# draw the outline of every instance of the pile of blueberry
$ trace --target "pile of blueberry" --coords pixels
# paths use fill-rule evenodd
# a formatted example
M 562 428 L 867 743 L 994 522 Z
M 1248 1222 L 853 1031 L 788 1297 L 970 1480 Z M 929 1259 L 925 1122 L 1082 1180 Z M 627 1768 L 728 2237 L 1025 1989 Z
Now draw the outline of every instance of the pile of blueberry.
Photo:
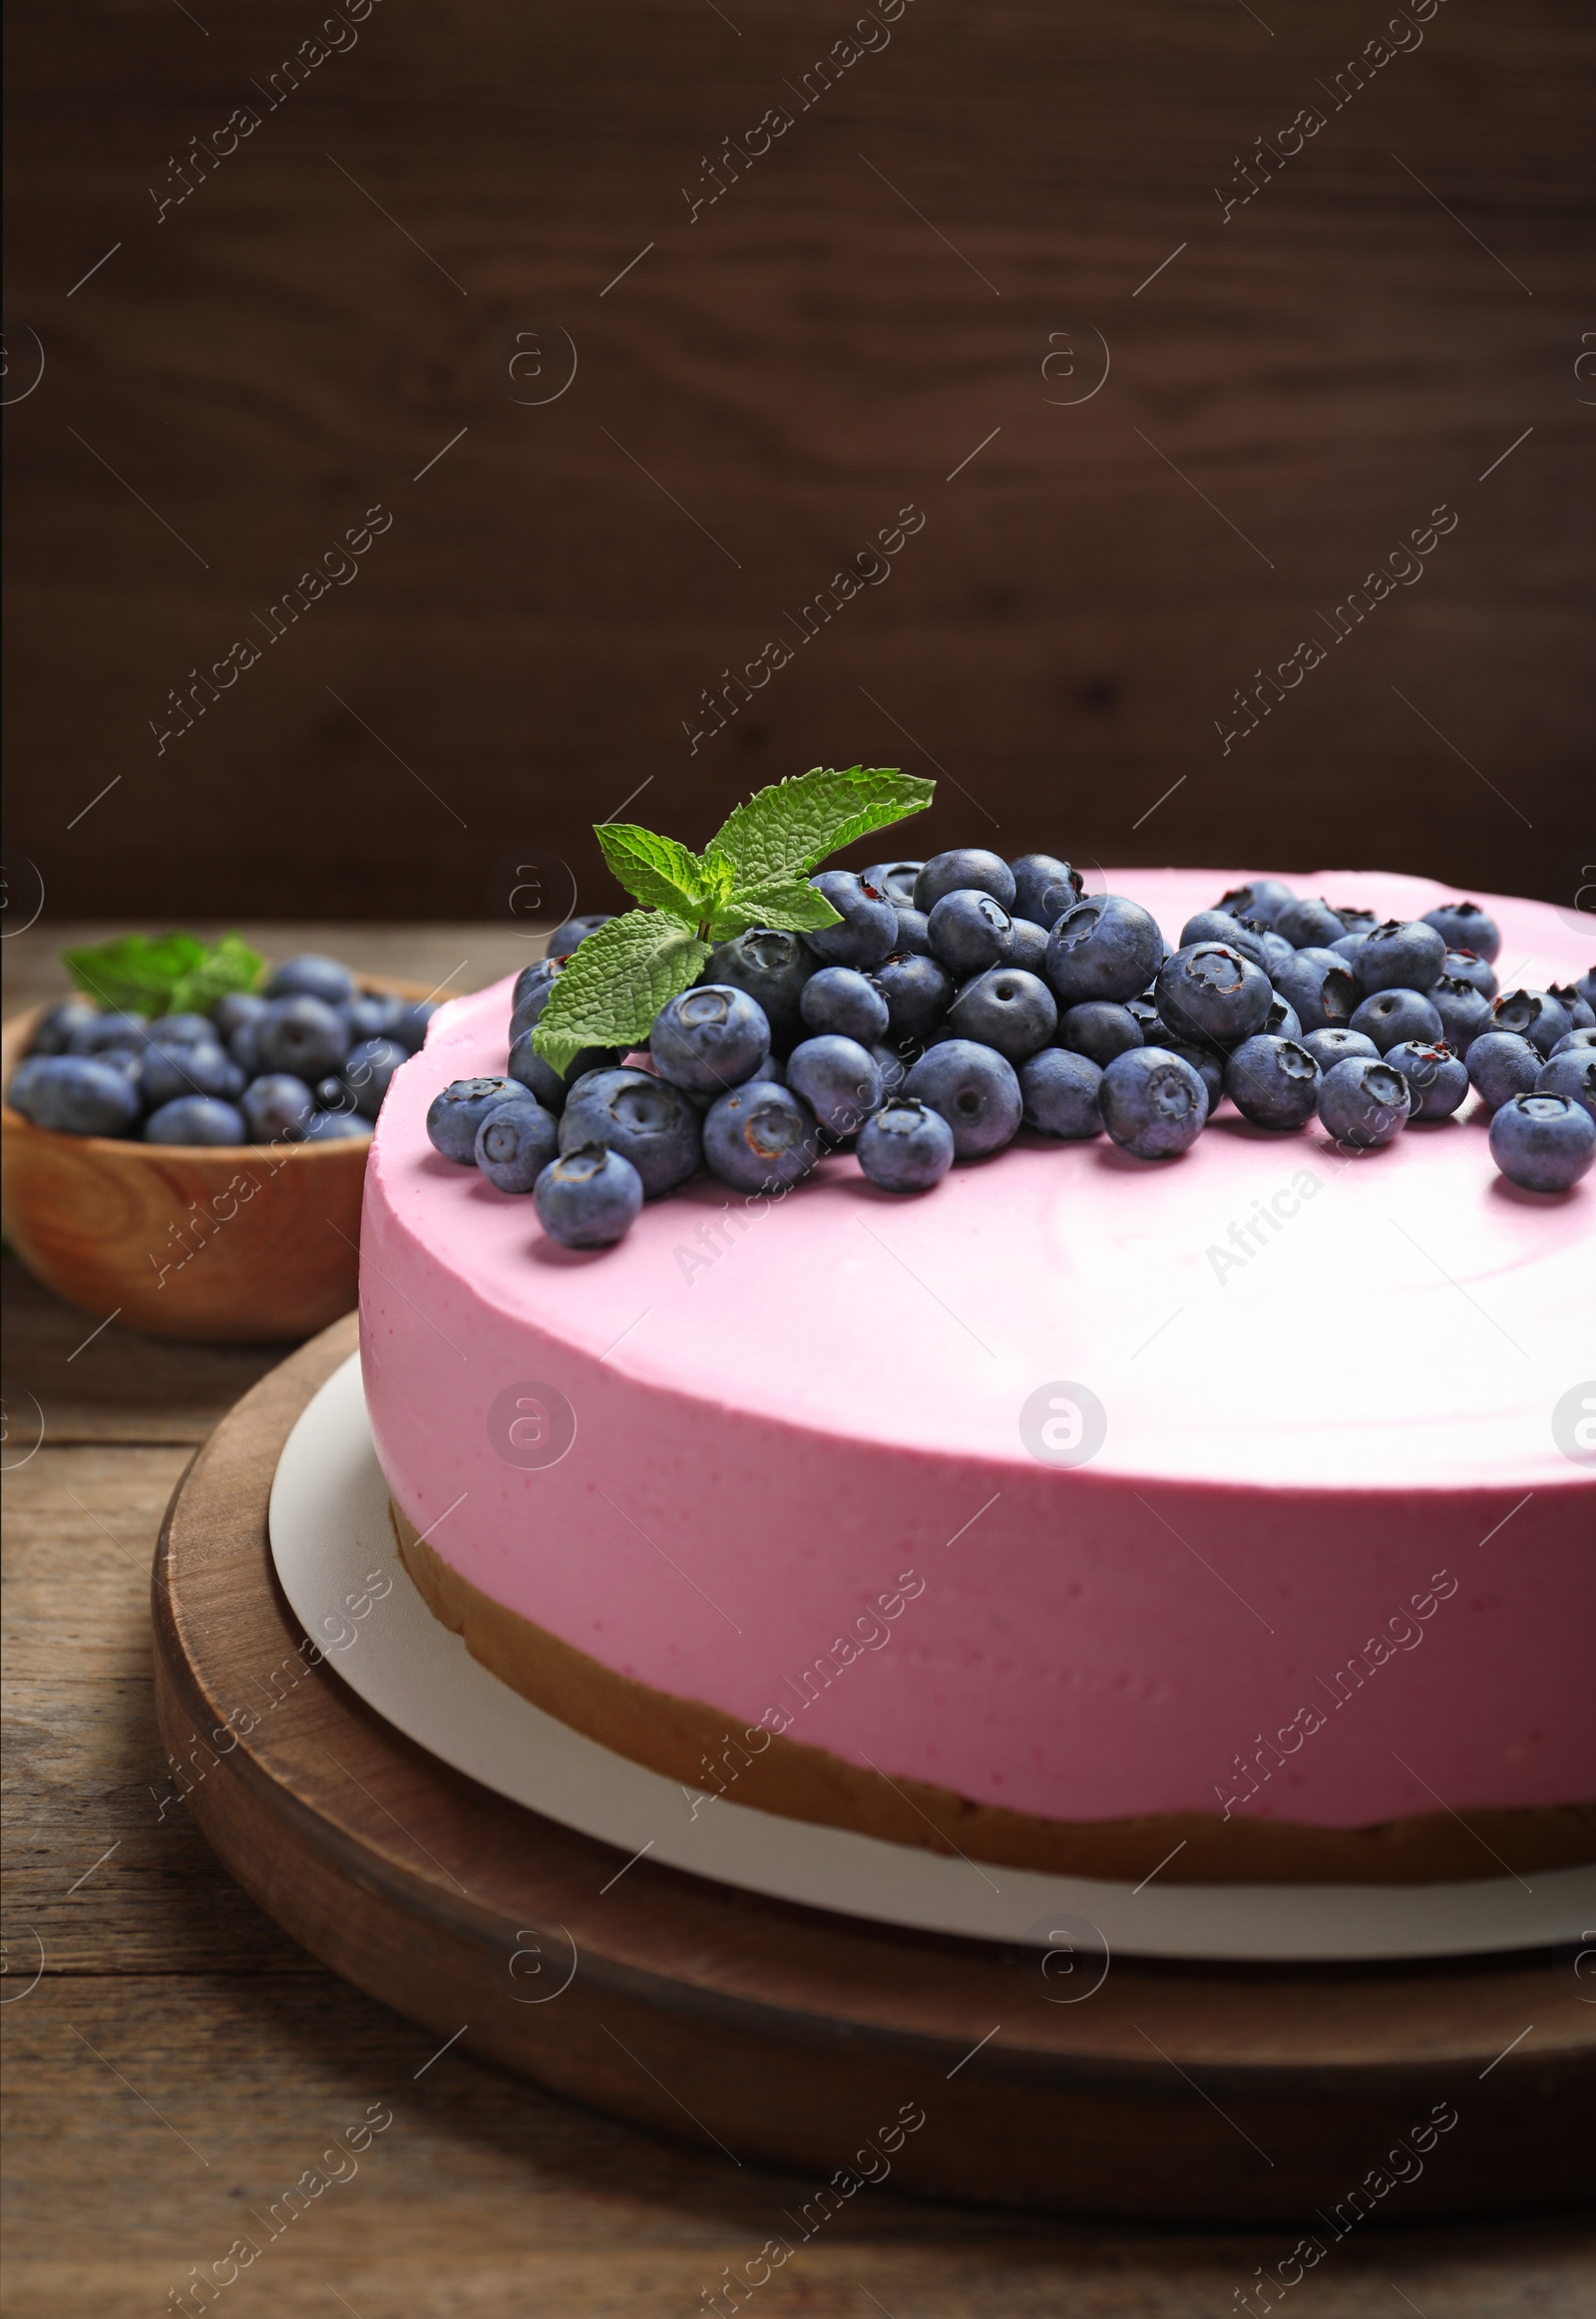
M 330 958 L 307 953 L 278 966 L 259 993 L 235 992 L 218 999 L 208 1013 L 173 1013 L 152 1018 L 104 1009 L 85 996 L 65 1000 L 46 1013 L 6 1093 L 12 1106 L 39 1127 L 80 1135 L 130 1137 L 165 1145 L 221 1146 L 368 1136 L 393 1073 L 423 1042 L 433 1005 L 359 991 L 348 968 Z
M 1377 1148 L 1413 1123 L 1449 1117 L 1473 1088 L 1491 1112 L 1490 1153 L 1512 1183 L 1544 1193 L 1570 1188 L 1596 1158 L 1596 969 L 1571 986 L 1497 993 L 1498 928 L 1474 903 L 1447 905 L 1407 923 L 1298 897 L 1279 880 L 1258 879 L 1187 921 L 1173 950 L 1146 909 L 1122 896 L 1083 897 L 1079 873 L 1045 854 L 1007 862 L 981 849 L 815 877 L 841 922 L 815 934 L 749 931 L 713 951 L 698 984 L 659 1009 L 644 1054 L 588 1048 L 561 1075 L 534 1049 L 533 1030 L 574 947 L 602 920 L 573 921 L 516 983 L 507 1076 L 456 1081 L 431 1103 L 427 1129 L 438 1152 L 479 1169 L 501 1191 L 533 1194 L 545 1232 L 569 1247 L 616 1242 L 648 1199 L 670 1192 L 703 1167 L 744 1193 L 773 1193 L 801 1179 L 826 1152 L 850 1147 L 873 1185 L 902 1193 L 934 1187 L 954 1163 L 998 1152 L 1024 1127 L 1067 1141 L 1106 1133 L 1122 1150 L 1151 1161 L 1186 1151 L 1226 1096 L 1251 1123 L 1288 1132 L 1316 1117 L 1345 1147 Z

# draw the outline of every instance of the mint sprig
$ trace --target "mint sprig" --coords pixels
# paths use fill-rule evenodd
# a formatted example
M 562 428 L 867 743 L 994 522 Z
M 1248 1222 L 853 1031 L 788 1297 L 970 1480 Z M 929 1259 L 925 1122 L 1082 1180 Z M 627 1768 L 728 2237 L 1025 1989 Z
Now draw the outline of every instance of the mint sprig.
M 175 931 L 159 939 L 133 933 L 96 947 L 64 951 L 62 960 L 77 986 L 112 1011 L 133 1011 L 151 1017 L 183 1012 L 205 1012 L 222 996 L 254 987 L 264 961 L 233 932 L 211 947 L 193 935 Z
M 584 1047 L 644 1045 L 657 1010 L 694 981 L 712 945 L 753 929 L 809 933 L 839 922 L 839 914 L 807 880 L 825 858 L 856 839 L 925 809 L 933 800 L 935 783 L 891 769 L 858 766 L 845 770 L 818 768 L 763 789 L 734 810 L 700 853 L 633 824 L 595 825 L 610 872 L 645 908 L 612 919 L 582 943 L 553 989 L 534 1033 L 534 1048 L 562 1072 Z

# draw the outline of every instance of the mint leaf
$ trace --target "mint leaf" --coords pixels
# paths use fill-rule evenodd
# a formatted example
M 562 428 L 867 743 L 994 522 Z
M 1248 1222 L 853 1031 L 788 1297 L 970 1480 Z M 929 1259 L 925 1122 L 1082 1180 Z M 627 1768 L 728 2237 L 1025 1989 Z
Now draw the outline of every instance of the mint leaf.
M 595 827 L 606 864 L 616 879 L 638 902 L 668 914 L 690 926 L 696 926 L 702 914 L 704 871 L 697 856 L 684 846 L 635 825 L 607 824 Z
M 890 825 L 931 805 L 935 783 L 888 768 L 865 768 L 861 765 L 843 772 L 821 767 L 764 789 L 730 815 L 705 849 L 704 863 L 724 862 L 734 872 L 734 893 L 806 876 L 826 857 L 870 831 Z
M 801 879 L 774 879 L 763 884 L 741 889 L 715 910 L 709 928 L 710 939 L 718 943 L 754 929 L 799 932 L 815 931 L 841 922 L 840 914 L 811 884 Z
M 169 1010 L 208 1012 L 218 999 L 233 992 L 250 990 L 258 979 L 264 961 L 235 932 L 222 938 L 185 980 L 174 986 Z
M 660 1007 L 691 984 L 708 953 L 708 945 L 662 912 L 636 911 L 610 920 L 582 943 L 557 980 L 533 1035 L 534 1048 L 562 1072 L 585 1046 L 642 1047 Z
M 252 987 L 264 962 L 234 932 L 211 948 L 193 935 L 175 931 L 157 939 L 134 933 L 96 947 L 63 952 L 63 961 L 77 986 L 109 1008 L 156 1016 L 171 1012 L 205 1011 L 223 994 Z

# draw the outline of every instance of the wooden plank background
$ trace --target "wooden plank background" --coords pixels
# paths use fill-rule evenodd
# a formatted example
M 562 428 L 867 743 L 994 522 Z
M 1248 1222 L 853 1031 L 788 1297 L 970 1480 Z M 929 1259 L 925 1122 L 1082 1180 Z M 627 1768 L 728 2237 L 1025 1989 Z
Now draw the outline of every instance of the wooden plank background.
M 604 8 L 337 0 L 335 50 L 269 103 L 317 20 L 277 0 L 94 0 L 70 13 L 23 0 L 12 10 L 7 444 L 11 478 L 10 902 L 41 877 L 49 914 L 477 917 L 502 913 L 528 859 L 569 861 L 589 908 L 611 902 L 588 828 L 647 781 L 633 810 L 696 842 L 747 787 L 818 761 L 889 761 L 948 776 L 913 849 L 983 838 L 1104 861 L 1371 862 L 1572 902 L 1591 855 L 1588 461 L 1596 380 L 1575 374 L 1589 311 L 1591 13 L 1566 0 L 1443 0 L 1338 108 L 1335 78 L 1384 28 L 1365 1 L 1075 0 L 913 1 L 807 106 L 803 78 L 850 30 L 830 0 L 624 0 Z M 1441 502 L 1460 519 L 1424 569 L 1227 755 L 1234 689 L 1281 659 Z M 925 526 L 807 647 L 789 616 L 911 505 Z M 375 506 L 392 525 L 275 645 L 257 616 Z M 702 691 L 785 635 L 794 658 L 694 750 Z M 261 657 L 181 731 L 168 694 L 251 636 Z M 792 120 L 766 154 L 707 168 L 781 106 Z M 1290 124 L 1316 105 L 1326 125 L 1293 154 Z

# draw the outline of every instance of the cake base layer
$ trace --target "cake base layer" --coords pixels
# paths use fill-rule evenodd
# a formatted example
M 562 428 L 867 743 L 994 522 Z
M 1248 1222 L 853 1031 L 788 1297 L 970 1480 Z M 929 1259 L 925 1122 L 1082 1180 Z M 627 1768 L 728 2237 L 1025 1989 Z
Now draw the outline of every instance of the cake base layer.
M 911 1778 L 891 1780 L 816 1746 L 755 1727 L 745 1728 L 707 1703 L 673 1696 L 621 1675 L 483 1593 L 438 1555 L 390 1499 L 390 1514 L 404 1565 L 434 1616 L 462 1639 L 473 1657 L 517 1693 L 584 1736 L 694 1790 L 788 1817 L 999 1865 L 1130 1883 L 1159 1866 L 1165 1882 L 1422 1884 L 1582 1864 L 1596 1858 L 1596 1803 L 1474 1810 L 1465 1822 L 1448 1811 L 1413 1815 L 1352 1830 L 1182 1812 L 1091 1822 L 1058 1822 L 970 1800 L 943 1786 Z

